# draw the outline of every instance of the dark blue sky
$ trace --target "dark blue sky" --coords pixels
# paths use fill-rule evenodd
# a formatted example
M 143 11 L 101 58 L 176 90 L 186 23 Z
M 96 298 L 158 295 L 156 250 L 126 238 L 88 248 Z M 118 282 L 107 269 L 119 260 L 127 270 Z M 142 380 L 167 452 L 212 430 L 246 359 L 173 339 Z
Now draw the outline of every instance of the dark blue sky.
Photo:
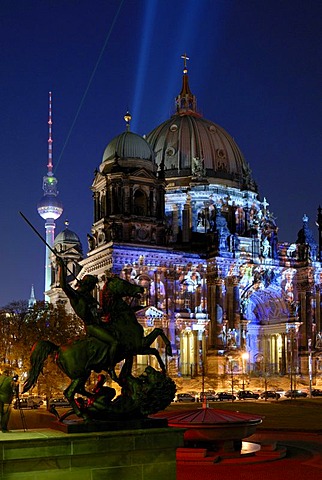
M 316 233 L 315 221 L 317 208 L 322 201 L 322 107 L 322 1 L 315 0 L 119 0 L 0 0 L 0 49 L 1 61 L 0 94 L 1 214 L 0 264 L 1 274 L 0 307 L 14 299 L 27 299 L 33 283 L 37 299 L 43 299 L 45 248 L 19 215 L 20 209 L 43 235 L 45 222 L 37 215 L 37 203 L 42 195 L 42 177 L 46 174 L 48 125 L 48 92 L 53 91 L 53 162 L 64 213 L 57 223 L 57 233 L 63 229 L 65 219 L 70 220 L 70 228 L 79 234 L 86 252 L 86 234 L 91 228 L 93 210 L 90 188 L 95 168 L 100 164 L 104 149 L 111 139 L 124 130 L 123 116 L 128 108 L 133 115 L 132 130 L 144 135 L 173 114 L 174 98 L 181 89 L 182 61 L 179 57 L 186 51 L 190 58 L 188 63 L 190 86 L 198 101 L 198 107 L 205 117 L 224 127 L 235 139 L 251 167 L 262 197 L 266 197 L 279 225 L 279 240 L 295 242 L 304 212 L 309 216 L 311 229 Z

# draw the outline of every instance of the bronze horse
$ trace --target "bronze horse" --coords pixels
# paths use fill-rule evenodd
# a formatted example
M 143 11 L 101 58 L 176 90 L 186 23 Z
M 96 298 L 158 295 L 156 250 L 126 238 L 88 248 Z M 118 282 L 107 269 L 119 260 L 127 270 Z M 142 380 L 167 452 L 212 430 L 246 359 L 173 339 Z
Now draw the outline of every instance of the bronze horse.
M 93 370 L 98 373 L 102 371 L 108 372 L 113 380 L 118 381 L 115 371 L 115 365 L 125 359 L 128 370 L 132 364 L 133 356 L 138 354 L 145 355 L 154 355 L 157 359 L 161 369 L 165 373 L 165 365 L 157 349 L 150 346 L 160 336 L 164 341 L 167 355 L 172 356 L 171 344 L 161 328 L 156 328 L 145 337 L 144 330 L 137 320 L 135 313 L 129 304 L 122 297 L 134 297 L 143 292 L 142 287 L 114 276 L 107 279 L 104 289 L 107 301 L 103 310 L 109 321 L 100 323 L 101 327 L 108 329 L 117 340 L 117 347 L 114 364 L 110 365 L 109 344 L 89 335 L 82 339 L 78 339 L 64 345 L 58 346 L 51 342 L 42 340 L 36 343 L 33 347 L 30 359 L 31 365 L 27 380 L 24 384 L 23 392 L 27 391 L 34 386 L 43 367 L 45 361 L 50 354 L 54 354 L 57 365 L 71 380 L 70 385 L 65 389 L 64 394 L 69 401 L 75 413 L 81 417 L 82 413 L 74 398 L 76 393 L 87 396 L 91 395 L 85 389 L 85 384 Z

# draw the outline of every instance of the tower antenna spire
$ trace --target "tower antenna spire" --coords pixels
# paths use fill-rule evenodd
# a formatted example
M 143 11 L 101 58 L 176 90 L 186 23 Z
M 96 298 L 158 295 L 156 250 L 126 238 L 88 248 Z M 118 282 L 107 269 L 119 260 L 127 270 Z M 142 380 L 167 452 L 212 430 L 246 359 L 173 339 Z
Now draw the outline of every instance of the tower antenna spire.
M 48 130 L 48 162 L 47 166 L 48 170 L 47 175 L 52 177 L 53 173 L 53 153 L 52 126 L 52 92 L 49 92 L 49 109 Z

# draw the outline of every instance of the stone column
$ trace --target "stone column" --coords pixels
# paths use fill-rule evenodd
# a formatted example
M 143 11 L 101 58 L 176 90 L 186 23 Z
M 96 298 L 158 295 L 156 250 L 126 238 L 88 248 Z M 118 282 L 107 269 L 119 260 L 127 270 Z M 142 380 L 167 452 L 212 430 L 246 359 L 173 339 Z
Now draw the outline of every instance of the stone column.
M 322 292 L 318 291 L 316 293 L 316 309 L 315 313 L 316 329 L 316 333 L 321 332 L 322 325 L 321 322 L 321 293 Z
M 299 343 L 299 347 L 300 351 L 306 350 L 307 342 L 306 319 L 306 308 L 307 310 L 306 301 L 306 292 L 304 291 L 299 291 L 300 311 L 300 316 L 299 321 L 303 323 L 300 327 Z
M 112 183 L 109 187 L 110 191 L 110 201 L 109 214 L 114 214 L 114 190 L 115 188 L 113 184 Z
M 105 190 L 102 190 L 100 196 L 100 200 L 101 218 L 102 218 L 106 216 L 106 194 Z
M 272 359 L 273 369 L 272 373 L 275 374 L 277 373 L 278 369 L 278 360 L 277 341 L 277 335 L 275 334 L 271 336 L 271 341 Z
M 93 194 L 94 202 L 94 223 L 97 222 L 100 218 L 99 211 L 100 213 L 99 198 L 99 194 L 100 193 L 96 192 Z
M 218 310 L 217 306 L 218 296 L 218 282 L 222 281 L 217 277 L 216 266 L 210 265 L 207 270 L 207 312 L 208 310 L 210 320 L 209 325 L 209 346 L 214 348 L 218 348 L 218 337 L 217 316 Z
M 209 346 L 214 348 L 216 344 L 215 329 L 214 306 L 214 297 L 215 299 L 214 290 L 215 290 L 214 285 L 214 280 L 211 275 L 207 274 L 207 309 L 209 316 L 210 321 L 209 322 Z
M 176 345 L 175 320 L 174 316 L 169 314 L 169 312 L 175 312 L 175 301 L 176 297 L 175 286 L 175 271 L 172 267 L 167 271 L 165 279 L 166 305 L 166 314 L 169 315 L 169 339 L 174 353 L 176 353 L 177 348 Z
M 263 337 L 263 348 L 264 362 L 266 373 L 271 373 L 271 358 L 269 340 L 269 336 L 265 334 Z
M 215 306 L 214 310 L 215 322 L 216 348 L 221 349 L 224 347 L 223 343 L 223 339 L 221 335 L 223 326 L 224 316 L 223 306 L 222 287 L 222 281 L 219 277 L 215 281 Z
M 173 227 L 172 225 L 173 235 L 175 239 L 176 239 L 179 229 L 179 212 L 178 205 L 173 205 Z
M 247 329 L 248 321 L 244 319 L 240 319 L 239 324 L 239 328 L 238 330 L 240 333 L 239 347 L 243 350 L 245 350 L 247 346 Z
M 238 317 L 239 319 L 240 311 L 240 300 L 238 282 L 238 277 L 233 277 L 233 313 L 235 318 Z
M 106 187 L 106 193 L 105 206 L 106 216 L 109 216 L 111 213 L 111 194 L 110 187 L 108 184 Z
M 155 193 L 154 188 L 151 188 L 150 186 L 149 195 L 148 208 L 147 215 L 150 216 L 156 216 L 155 205 Z
M 182 241 L 186 243 L 190 242 L 191 238 L 191 210 L 190 205 L 186 203 L 184 206 L 182 213 Z
M 126 214 L 133 214 L 133 187 L 129 185 L 127 183 L 123 185 L 123 204 L 122 211 Z
M 312 338 L 312 303 L 311 305 L 313 295 L 312 294 L 310 291 L 307 291 L 306 294 L 306 335 L 307 339 Z M 307 344 L 306 342 L 306 350 L 307 348 L 308 342 Z
M 197 331 L 189 330 L 185 330 L 180 333 L 180 370 L 182 375 L 189 376 L 193 376 L 197 375 L 198 371 L 199 356 L 198 333 Z
M 282 339 L 282 350 L 281 367 L 281 372 L 280 370 L 281 375 L 285 375 L 286 373 L 286 333 L 282 333 L 281 335 Z
M 112 207 L 112 214 L 114 214 L 119 213 L 120 209 L 118 205 L 118 188 L 117 184 L 113 184 L 112 189 L 113 194 Z

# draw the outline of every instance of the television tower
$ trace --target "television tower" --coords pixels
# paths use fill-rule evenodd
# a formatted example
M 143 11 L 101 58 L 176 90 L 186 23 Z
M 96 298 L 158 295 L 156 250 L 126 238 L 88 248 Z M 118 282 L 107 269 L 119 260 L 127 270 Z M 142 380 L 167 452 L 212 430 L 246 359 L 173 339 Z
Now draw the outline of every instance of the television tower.
M 55 229 L 56 225 L 55 222 L 62 214 L 63 210 L 63 206 L 59 199 L 57 199 L 58 194 L 57 185 L 57 180 L 53 174 L 53 156 L 52 154 L 53 150 L 52 146 L 53 142 L 52 137 L 52 95 L 49 91 L 49 118 L 48 123 L 49 127 L 48 148 L 48 154 L 47 175 L 43 177 L 43 187 L 44 194 L 38 204 L 37 209 L 39 214 L 45 221 L 46 241 L 49 246 L 53 248 L 55 233 Z M 45 260 L 45 300 L 49 302 L 49 298 L 46 293 L 50 288 L 52 282 L 51 267 L 51 250 L 46 246 Z

